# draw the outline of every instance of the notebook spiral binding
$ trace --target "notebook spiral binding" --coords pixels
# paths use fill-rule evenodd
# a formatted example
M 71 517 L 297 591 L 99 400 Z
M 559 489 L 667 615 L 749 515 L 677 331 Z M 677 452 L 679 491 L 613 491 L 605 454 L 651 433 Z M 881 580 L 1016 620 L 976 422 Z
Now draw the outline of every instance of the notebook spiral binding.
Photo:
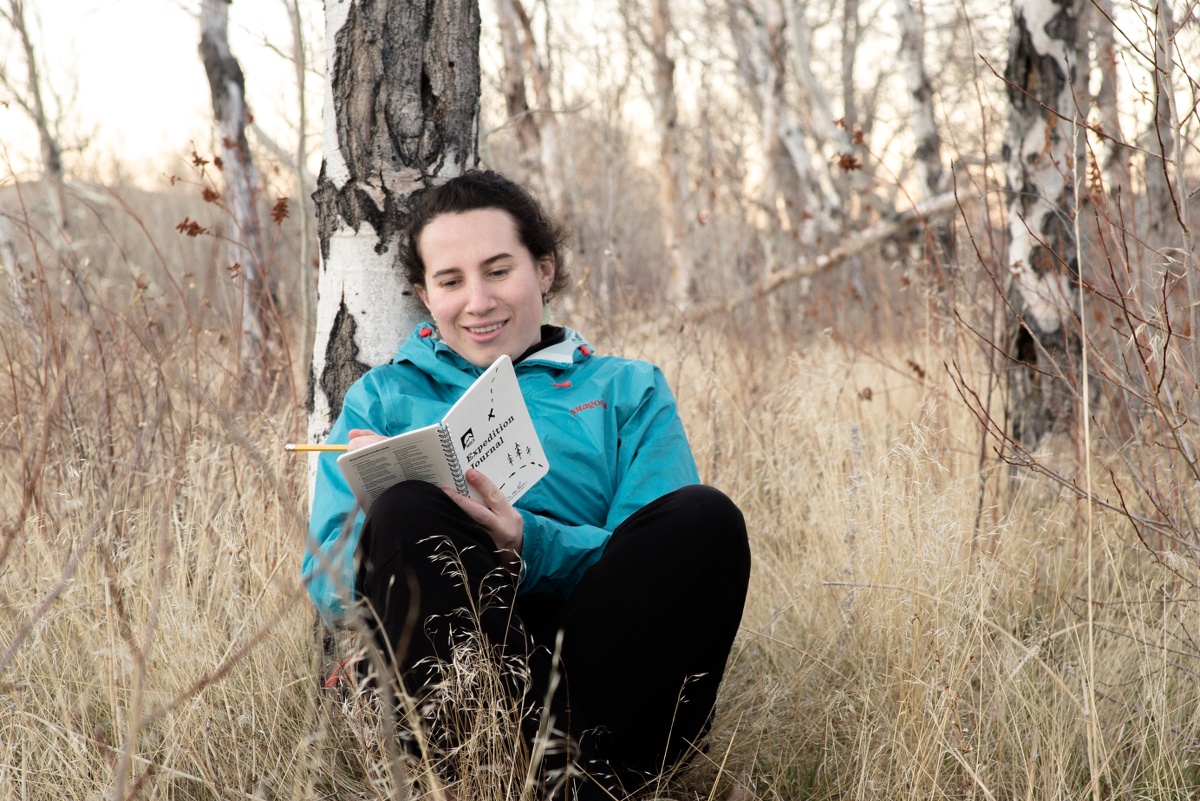
M 448 464 L 455 483 L 455 488 L 460 494 L 465 496 L 469 495 L 469 488 L 463 471 L 456 454 L 448 429 L 444 425 L 438 427 L 439 438 Z

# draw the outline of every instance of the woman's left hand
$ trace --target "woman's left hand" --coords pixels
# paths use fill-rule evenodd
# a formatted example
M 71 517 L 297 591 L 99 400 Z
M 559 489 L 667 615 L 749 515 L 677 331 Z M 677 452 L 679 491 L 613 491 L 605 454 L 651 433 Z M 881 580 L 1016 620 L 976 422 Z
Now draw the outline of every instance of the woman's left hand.
M 487 531 L 501 553 L 506 568 L 516 575 L 520 572 L 520 556 L 523 545 L 523 519 L 519 512 L 513 508 L 501 490 L 479 470 L 469 469 L 466 473 L 467 482 L 485 499 L 482 504 L 449 489 L 444 488 L 447 493 L 471 519 Z

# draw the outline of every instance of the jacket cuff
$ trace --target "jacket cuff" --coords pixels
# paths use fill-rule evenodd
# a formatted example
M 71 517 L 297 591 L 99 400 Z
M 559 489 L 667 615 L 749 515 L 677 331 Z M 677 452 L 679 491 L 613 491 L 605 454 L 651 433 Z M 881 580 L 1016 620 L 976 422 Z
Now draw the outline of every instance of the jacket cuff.
M 544 555 L 545 534 L 541 519 L 536 515 L 524 509 L 517 509 L 523 519 L 523 538 L 520 573 L 518 583 L 523 584 L 527 583 L 531 575 L 538 575 Z

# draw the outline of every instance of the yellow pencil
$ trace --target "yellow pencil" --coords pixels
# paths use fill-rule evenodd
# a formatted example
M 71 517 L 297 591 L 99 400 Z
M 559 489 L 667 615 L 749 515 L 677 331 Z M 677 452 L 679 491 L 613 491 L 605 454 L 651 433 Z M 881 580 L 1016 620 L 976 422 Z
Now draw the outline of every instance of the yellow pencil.
M 284 445 L 285 451 L 292 452 L 346 452 L 349 447 L 345 444 L 302 444 L 288 443 Z

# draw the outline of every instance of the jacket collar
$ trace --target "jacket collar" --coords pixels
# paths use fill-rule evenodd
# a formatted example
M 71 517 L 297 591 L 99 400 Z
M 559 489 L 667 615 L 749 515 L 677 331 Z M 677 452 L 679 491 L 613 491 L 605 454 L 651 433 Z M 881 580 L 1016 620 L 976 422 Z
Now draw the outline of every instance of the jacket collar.
M 517 366 L 529 364 L 539 364 L 554 367 L 565 368 L 592 355 L 594 351 L 586 340 L 577 332 L 572 329 L 564 327 L 565 336 L 562 341 L 537 351 L 524 359 Z

